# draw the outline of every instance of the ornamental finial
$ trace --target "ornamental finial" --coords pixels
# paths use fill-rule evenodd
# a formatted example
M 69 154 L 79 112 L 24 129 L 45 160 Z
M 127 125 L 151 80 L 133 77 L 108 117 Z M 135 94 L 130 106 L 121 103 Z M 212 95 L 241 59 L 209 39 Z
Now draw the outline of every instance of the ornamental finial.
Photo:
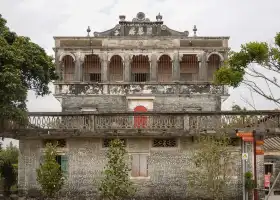
M 197 36 L 196 31 L 197 33 L 197 29 L 196 25 L 194 25 L 193 32 L 194 32 L 194 36 Z
M 158 21 L 162 21 L 162 17 L 163 18 L 161 14 L 159 13 L 156 17 L 157 22 Z
M 87 30 L 88 36 L 90 36 L 90 32 L 91 32 L 90 26 L 88 26 Z

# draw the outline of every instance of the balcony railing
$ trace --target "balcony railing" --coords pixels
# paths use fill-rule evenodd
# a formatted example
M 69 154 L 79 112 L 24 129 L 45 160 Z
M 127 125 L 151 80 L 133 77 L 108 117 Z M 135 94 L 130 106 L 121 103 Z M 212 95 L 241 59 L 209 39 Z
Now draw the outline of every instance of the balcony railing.
M 56 95 L 132 95 L 143 94 L 147 95 L 152 94 L 154 95 L 159 94 L 166 94 L 170 95 L 174 94 L 178 95 L 191 94 L 212 94 L 224 96 L 228 95 L 228 91 L 226 86 L 220 85 L 215 85 L 207 83 L 56 83 L 55 92 Z
M 136 113 L 129 112 L 117 113 L 42 113 L 29 113 L 27 125 L 20 125 L 7 120 L 0 123 L 0 133 L 5 134 L 14 134 L 23 133 L 27 134 L 42 133 L 59 132 L 63 134 L 71 133 L 80 134 L 88 134 L 94 136 L 110 134 L 116 134 L 131 135 L 140 134 L 153 135 L 170 134 L 179 136 L 186 135 L 191 135 L 203 132 L 214 132 L 218 130 L 222 130 L 233 133 L 237 130 L 242 131 L 251 130 L 274 133 L 280 133 L 280 112 L 276 111 L 253 111 L 239 112 L 226 111 L 222 112 L 178 112 L 168 113 L 158 112 Z

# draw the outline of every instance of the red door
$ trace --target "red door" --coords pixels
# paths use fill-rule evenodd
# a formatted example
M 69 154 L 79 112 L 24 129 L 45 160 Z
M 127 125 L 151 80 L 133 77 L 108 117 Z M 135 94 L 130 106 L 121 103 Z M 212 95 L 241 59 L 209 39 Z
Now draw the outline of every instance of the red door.
M 145 128 L 147 124 L 147 116 L 134 116 L 134 128 Z M 134 108 L 134 111 L 135 113 L 140 112 L 147 112 L 147 108 L 143 106 L 138 106 Z

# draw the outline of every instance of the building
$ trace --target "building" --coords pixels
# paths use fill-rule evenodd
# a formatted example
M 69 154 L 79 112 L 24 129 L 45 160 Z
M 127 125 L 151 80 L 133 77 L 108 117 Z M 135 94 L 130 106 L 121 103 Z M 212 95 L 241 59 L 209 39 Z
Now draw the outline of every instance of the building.
M 117 136 L 123 138 L 132 161 L 132 168 L 131 177 L 139 186 L 138 196 L 154 198 L 184 199 L 187 195 L 186 176 L 185 168 L 188 164 L 188 153 L 192 147 L 194 134 L 201 132 L 214 132 L 217 127 L 221 128 L 221 118 L 227 122 L 231 120 L 229 130 L 234 134 L 237 129 L 242 130 L 247 128 L 241 115 L 252 115 L 247 113 L 238 114 L 233 112 L 220 112 L 222 101 L 228 96 L 227 87 L 212 84 L 214 73 L 227 58 L 229 37 L 201 37 L 196 35 L 197 29 L 194 25 L 193 33 L 176 31 L 165 25 L 160 14 L 156 16 L 156 20 L 152 21 L 146 17 L 144 13 L 140 12 L 130 22 L 124 15 L 119 16 L 120 22 L 112 29 L 102 32 L 95 32 L 94 37 L 90 37 L 91 28 L 87 28 L 89 35 L 84 37 L 54 37 L 55 43 L 55 60 L 60 79 L 55 84 L 55 97 L 61 102 L 63 113 L 30 113 L 28 127 L 15 131 L 5 131 L 0 134 L 20 139 L 19 146 L 20 150 L 19 165 L 19 188 L 28 191 L 38 187 L 36 180 L 36 169 L 40 164 L 46 142 L 51 141 L 59 141 L 60 146 L 57 160 L 68 177 L 66 190 L 77 196 L 96 193 L 96 183 L 106 163 L 106 152 L 110 139 Z M 233 165 L 233 174 L 236 178 L 236 184 L 233 188 L 233 197 L 240 192 L 240 182 L 242 178 L 240 169 L 241 161 Z M 252 119 L 250 128 L 260 128 L 257 119 Z M 254 115 L 269 116 L 270 113 L 255 112 Z M 240 154 L 240 146 L 234 146 L 233 150 Z M 261 126 L 262 130 L 267 126 Z
M 278 137 L 272 137 L 266 139 L 264 147 L 265 148 L 264 163 L 264 167 L 265 165 L 264 171 L 265 175 L 269 174 L 270 173 L 271 175 L 270 182 L 270 186 L 271 188 L 273 184 L 277 177 L 278 173 L 280 173 L 280 152 L 279 154 L 280 148 L 280 138 Z M 280 180 L 277 180 L 277 182 L 273 190 L 272 196 L 273 195 L 279 195 L 280 193 L 280 188 L 279 186 Z

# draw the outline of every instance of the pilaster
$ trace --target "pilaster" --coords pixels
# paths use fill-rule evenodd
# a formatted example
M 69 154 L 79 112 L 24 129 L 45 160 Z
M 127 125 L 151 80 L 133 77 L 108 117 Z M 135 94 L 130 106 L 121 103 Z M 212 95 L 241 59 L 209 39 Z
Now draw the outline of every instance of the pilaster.
M 81 67 L 80 56 L 80 52 L 77 52 L 75 55 L 76 58 L 75 63 L 75 78 L 74 80 L 79 82 L 82 80 L 80 79 L 81 73 Z
M 152 82 L 156 82 L 157 80 L 157 71 L 158 63 L 157 56 L 156 54 L 152 54 L 151 56 L 150 65 L 150 75 L 151 73 L 150 81 Z
M 199 64 L 199 81 L 207 81 L 207 71 L 208 65 L 206 52 L 201 52 L 203 53 L 199 54 L 199 60 L 198 58 Z
M 108 80 L 108 56 L 107 52 L 102 54 L 101 54 L 100 58 L 101 56 L 101 81 L 103 82 L 107 82 Z
M 175 51 L 173 55 L 172 74 L 172 80 L 175 81 L 179 81 L 180 79 L 180 58 L 179 53 L 177 50 L 176 53 Z
M 131 74 L 130 71 L 131 70 L 130 67 L 130 56 L 127 52 L 124 56 L 124 80 L 125 82 L 129 82 L 131 78 L 130 75 Z
M 19 149 L 18 166 L 18 190 L 20 191 L 24 191 L 26 189 L 25 186 L 25 170 L 24 153 L 24 140 L 19 140 Z
M 79 59 L 80 59 L 79 75 L 79 80 L 82 82 L 84 78 L 84 63 L 85 55 L 83 54 L 81 54 Z

